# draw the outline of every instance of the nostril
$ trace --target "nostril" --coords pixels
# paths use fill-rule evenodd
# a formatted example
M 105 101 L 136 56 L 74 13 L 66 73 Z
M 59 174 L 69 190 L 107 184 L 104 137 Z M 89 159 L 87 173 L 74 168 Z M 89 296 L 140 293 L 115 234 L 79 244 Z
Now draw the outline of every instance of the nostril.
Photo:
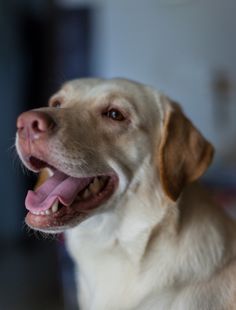
M 31 125 L 32 129 L 36 132 L 45 132 L 49 130 L 50 129 L 52 129 L 55 125 L 54 121 L 48 116 L 42 116 L 37 119 L 33 120 Z
M 39 126 L 39 122 L 36 120 L 33 121 L 31 126 L 34 131 L 40 131 Z
M 38 114 L 34 116 L 36 117 L 31 120 L 31 124 L 30 126 L 32 131 L 36 133 L 45 133 L 50 131 L 55 127 L 55 123 L 51 116 L 48 115 L 44 113 L 36 113 Z
M 56 124 L 53 118 L 48 114 L 44 112 L 40 111 L 28 111 L 20 115 L 17 121 L 17 127 L 19 135 L 23 138 L 27 138 L 28 137 L 33 140 L 37 139 L 43 135 L 51 133 L 54 128 Z
M 32 130 L 37 133 L 44 132 L 46 132 L 47 131 L 49 127 L 48 123 L 46 123 L 46 121 L 42 119 L 35 119 L 37 120 L 33 120 L 31 126 Z

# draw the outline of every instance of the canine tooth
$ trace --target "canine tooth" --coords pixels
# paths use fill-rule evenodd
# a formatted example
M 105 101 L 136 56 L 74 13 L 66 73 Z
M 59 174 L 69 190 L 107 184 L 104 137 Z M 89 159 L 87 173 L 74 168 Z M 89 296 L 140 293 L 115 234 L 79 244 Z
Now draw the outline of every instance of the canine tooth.
M 50 168 L 45 168 L 45 169 L 47 172 L 49 176 L 49 177 L 53 176 L 54 173 L 53 172 Z
M 88 189 L 87 188 L 83 194 L 83 198 L 85 199 L 89 197 L 90 195 L 90 193 Z
M 52 213 L 56 213 L 58 210 L 58 201 L 56 201 L 51 208 L 52 212 Z
M 100 190 L 101 186 L 100 181 L 99 182 L 98 178 L 95 178 L 93 182 L 93 184 L 92 182 L 89 186 L 89 190 L 93 193 L 95 194 Z

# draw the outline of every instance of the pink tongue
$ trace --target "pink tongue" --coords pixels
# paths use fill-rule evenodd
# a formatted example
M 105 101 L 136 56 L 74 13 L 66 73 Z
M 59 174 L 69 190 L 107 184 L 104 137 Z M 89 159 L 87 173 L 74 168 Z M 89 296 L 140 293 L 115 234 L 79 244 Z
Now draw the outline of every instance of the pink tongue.
M 68 176 L 61 172 L 56 171 L 52 177 L 51 177 L 45 182 L 35 191 L 28 191 L 25 202 L 26 208 L 30 211 L 43 211 L 49 209 L 53 205 L 56 200 L 59 200 L 63 205 L 68 206 L 71 204 L 79 192 L 85 188 L 90 182 L 92 178 L 76 178 Z

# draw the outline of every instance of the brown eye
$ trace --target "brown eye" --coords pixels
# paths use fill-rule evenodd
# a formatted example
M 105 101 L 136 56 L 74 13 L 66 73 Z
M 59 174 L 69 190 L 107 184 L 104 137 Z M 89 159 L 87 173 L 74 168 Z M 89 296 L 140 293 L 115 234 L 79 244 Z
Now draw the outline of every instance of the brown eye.
M 55 108 L 60 108 L 61 106 L 61 102 L 58 100 L 56 100 L 50 105 Z
M 121 112 L 115 109 L 112 109 L 107 112 L 103 113 L 103 115 L 107 117 L 112 119 L 113 120 L 117 121 L 121 121 L 125 120 L 125 118 Z

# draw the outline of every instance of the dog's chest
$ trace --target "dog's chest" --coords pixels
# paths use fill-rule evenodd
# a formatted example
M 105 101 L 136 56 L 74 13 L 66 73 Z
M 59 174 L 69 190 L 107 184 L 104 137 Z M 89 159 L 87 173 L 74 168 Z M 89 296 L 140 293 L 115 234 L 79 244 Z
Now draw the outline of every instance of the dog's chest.
M 77 265 L 78 271 L 77 275 L 78 289 L 78 296 L 83 309 L 94 309 L 99 310 L 112 309 L 116 310 L 121 309 L 135 309 L 138 301 L 142 299 L 144 292 L 140 287 L 141 283 L 137 269 L 127 258 L 121 248 L 116 244 L 115 240 L 106 240 L 107 244 L 102 246 L 93 239 L 88 240 L 88 239 L 71 233 L 67 235 L 67 244 L 69 251 Z M 118 300 L 120 304 L 116 304 Z
M 170 309 L 170 305 L 175 295 L 173 292 L 159 295 L 157 287 L 157 279 L 158 275 L 154 275 L 148 271 L 147 276 L 141 271 L 139 266 L 127 258 L 127 253 L 118 245 L 114 239 L 107 240 L 107 244 L 102 247 L 98 240 L 88 239 L 76 233 L 67 234 L 67 243 L 70 253 L 75 260 L 78 271 L 77 275 L 78 289 L 78 296 L 82 310 L 115 310 L 126 309 L 145 310 L 147 309 L 152 310 L 157 309 L 157 304 L 164 309 Z

